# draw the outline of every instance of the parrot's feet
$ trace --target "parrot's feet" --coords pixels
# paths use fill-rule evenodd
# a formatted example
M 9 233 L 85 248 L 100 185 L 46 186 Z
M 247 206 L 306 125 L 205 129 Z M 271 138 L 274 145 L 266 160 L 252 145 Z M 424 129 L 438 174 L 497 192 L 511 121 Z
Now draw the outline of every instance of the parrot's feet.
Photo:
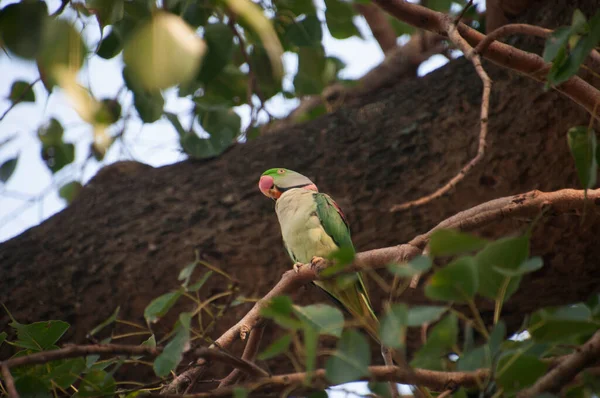
M 297 273 L 299 273 L 301 267 L 305 265 L 304 264 L 300 262 L 297 262 L 293 264 L 293 270 Z
M 312 269 L 316 270 L 318 272 L 326 268 L 329 264 L 328 260 L 325 259 L 321 257 L 315 256 L 313 256 L 310 263 Z

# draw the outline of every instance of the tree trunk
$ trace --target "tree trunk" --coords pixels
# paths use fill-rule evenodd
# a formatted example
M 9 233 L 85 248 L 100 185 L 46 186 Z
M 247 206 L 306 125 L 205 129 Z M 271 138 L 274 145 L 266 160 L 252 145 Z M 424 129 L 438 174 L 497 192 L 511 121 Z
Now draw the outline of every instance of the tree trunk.
M 572 125 L 588 125 L 589 115 L 570 100 L 529 79 L 484 63 L 493 80 L 488 145 L 485 158 L 451 193 L 420 208 L 390 214 L 390 206 L 428 194 L 448 181 L 476 152 L 479 129 L 478 119 L 482 85 L 469 62 L 461 58 L 421 79 L 403 81 L 354 100 L 334 113 L 304 124 L 236 146 L 217 159 L 206 161 L 187 161 L 159 168 L 124 161 L 104 168 L 87 184 L 73 205 L 38 226 L 0 245 L 1 288 L 0 299 L 21 323 L 60 318 L 72 324 L 67 340 L 81 343 L 91 329 L 121 305 L 120 318 L 141 322 L 144 309 L 151 299 L 178 286 L 178 271 L 193 260 L 196 249 L 202 258 L 232 275 L 247 298 L 264 295 L 292 265 L 284 250 L 272 202 L 263 197 L 257 189 L 258 176 L 269 167 L 286 167 L 307 174 L 322 190 L 334 196 L 348 217 L 357 251 L 403 243 L 459 211 L 491 199 L 536 189 L 546 191 L 579 186 L 565 134 Z M 600 287 L 598 208 L 591 204 L 582 224 L 580 215 L 544 216 L 533 235 L 532 254 L 543 256 L 545 267 L 523 280 L 521 287 L 505 306 L 504 315 L 511 330 L 518 327 L 524 315 L 540 307 L 582 301 Z M 575 2 L 565 0 L 529 10 L 525 19 L 550 28 L 569 22 Z M 485 236 L 496 237 L 521 231 L 531 220 L 509 220 L 479 231 Z M 250 308 L 250 303 L 231 308 L 213 331 L 213 337 L 228 328 Z M 229 282 L 221 276 L 213 276 L 200 295 L 205 298 L 226 290 Z M 410 304 L 426 302 L 421 288 L 409 290 L 401 300 Z M 309 287 L 297 295 L 303 304 L 326 298 Z M 540 39 L 518 40 L 518 47 L 540 52 Z M 595 0 L 577 3 L 587 16 L 593 14 Z M 380 312 L 382 295 L 370 283 L 375 305 Z M 488 320 L 493 310 L 492 302 L 481 305 Z M 156 326 L 160 334 L 173 323 Z M 8 323 L 7 317 L 1 317 L 0 330 Z M 415 337 L 410 343 L 411 351 L 419 344 Z M 269 328 L 265 335 L 269 341 L 273 328 Z M 288 368 L 282 361 L 273 363 Z

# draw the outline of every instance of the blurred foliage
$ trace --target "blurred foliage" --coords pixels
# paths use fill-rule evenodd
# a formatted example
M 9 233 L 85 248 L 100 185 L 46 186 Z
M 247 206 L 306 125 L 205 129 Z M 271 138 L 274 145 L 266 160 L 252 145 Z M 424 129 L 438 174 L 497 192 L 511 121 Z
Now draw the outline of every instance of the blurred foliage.
M 436 267 L 426 282 L 425 294 L 439 305 L 411 306 L 397 302 L 388 302 L 387 309 L 381 314 L 380 337 L 384 345 L 403 353 L 407 330 L 429 325 L 423 344 L 409 362 L 413 367 L 441 371 L 471 371 L 488 368 L 491 377 L 481 380 L 478 387 L 456 394 L 514 397 L 521 390 L 533 384 L 546 373 L 553 358 L 576 352 L 600 327 L 600 295 L 594 295 L 587 302 L 539 309 L 524 320 L 523 328 L 509 335 L 502 319 L 502 305 L 508 297 L 507 289 L 514 281 L 514 290 L 518 289 L 523 274 L 538 271 L 542 265 L 540 259 L 536 267 L 529 266 L 529 234 L 488 241 L 472 235 L 449 230 L 440 230 L 435 236 L 437 248 L 445 248 L 442 257 L 452 256 L 449 265 Z M 146 326 L 120 319 L 118 307 L 111 316 L 89 332 L 89 338 L 105 344 L 133 338 L 142 346 L 162 347 L 162 353 L 155 358 L 114 356 L 102 359 L 97 355 L 52 361 L 44 364 L 11 368 L 17 390 L 24 396 L 52 396 L 97 397 L 109 395 L 128 397 L 159 390 L 161 385 L 169 381 L 171 372 L 178 370 L 184 355 L 194 347 L 211 343 L 208 334 L 227 309 L 246 302 L 226 273 L 197 259 L 179 271 L 180 287 L 151 300 L 144 312 Z M 325 372 L 330 384 L 340 384 L 368 377 L 373 340 L 361 331 L 356 319 L 346 319 L 340 310 L 328 304 L 295 305 L 290 296 L 282 295 L 269 300 L 260 312 L 262 316 L 273 321 L 269 326 L 283 329 L 283 335 L 271 342 L 263 342 L 258 358 L 258 365 L 269 359 L 289 360 L 298 372 L 315 370 L 317 358 L 325 356 Z M 59 340 L 70 327 L 67 323 L 56 320 L 21 324 L 8 312 L 11 330 L 0 333 L 0 344 L 11 344 L 15 357 L 57 349 Z M 569 384 L 569 397 L 586 397 L 599 393 L 600 380 L 593 372 Z M 155 378 L 119 383 L 119 371 L 124 363 L 153 367 Z M 186 300 L 187 311 L 177 315 L 175 325 L 162 335 L 156 333 L 153 326 L 171 312 L 179 300 Z M 203 287 L 208 280 L 227 288 L 214 297 L 205 297 Z M 485 301 L 495 304 L 494 320 L 484 324 L 479 310 L 489 307 Z M 321 336 L 338 339 L 335 350 L 323 350 L 318 342 Z M 372 393 L 388 397 L 387 386 L 381 383 L 368 383 Z M 414 267 L 408 263 L 390 267 L 392 275 L 398 276 L 396 269 Z M 236 395 L 246 396 L 252 392 L 239 385 Z M 116 334 L 117 327 L 131 328 L 131 332 Z M 427 264 L 437 263 L 440 257 L 432 256 Z M 415 273 L 400 276 L 408 282 Z M 317 391 L 313 396 L 327 396 Z M 426 263 L 422 258 L 414 264 Z M 504 275 L 501 270 L 512 270 Z M 395 287 L 381 286 L 387 290 Z
M 336 39 L 363 38 L 367 33 L 358 29 L 358 14 L 351 0 L 326 0 L 316 3 L 311 0 L 272 0 L 256 2 L 248 0 L 92 0 L 67 2 L 57 10 L 51 10 L 44 0 L 21 0 L 0 8 L 0 45 L 4 56 L 36 63 L 40 78 L 33 81 L 14 81 L 7 96 L 11 108 L 21 103 L 37 101 L 33 88 L 40 80 L 50 96 L 58 86 L 64 91 L 82 120 L 91 125 L 94 141 L 84 158 L 101 161 L 126 128 L 124 121 L 136 116 L 144 123 L 153 123 L 163 118 L 169 121 L 178 135 L 182 151 L 193 158 L 209 158 L 218 156 L 235 143 L 259 136 L 259 124 L 274 119 L 265 107 L 265 102 L 275 97 L 284 100 L 320 94 L 326 86 L 335 82 L 352 83 L 338 77 L 345 66 L 341 60 L 328 54 L 323 44 L 326 29 Z M 88 64 L 93 57 L 122 60 L 124 84 L 114 98 L 95 98 L 88 88 L 79 84 L 81 72 L 87 73 Z M 62 132 L 65 128 L 58 119 L 52 119 L 40 128 L 42 159 L 54 174 L 76 159 L 74 142 L 65 142 Z M 176 115 L 165 109 L 164 90 L 172 87 L 189 102 L 189 110 Z M 287 71 L 289 84 L 283 89 L 283 52 L 298 56 L 298 71 Z M 443 1 L 428 2 L 430 8 L 444 12 L 455 11 L 467 2 Z M 414 28 L 387 16 L 398 36 L 412 34 Z M 17 162 L 10 158 L 1 167 L 1 182 L 7 182 Z M 250 123 L 243 126 L 237 106 L 250 106 Z M 326 108 L 321 107 L 298 117 L 305 122 L 324 113 Z M 70 204 L 78 190 L 71 184 L 61 196 Z M 97 27 L 99 41 L 81 33 L 84 26 Z M 478 14 L 471 8 L 468 17 L 477 22 Z M 128 102 L 133 97 L 132 110 Z

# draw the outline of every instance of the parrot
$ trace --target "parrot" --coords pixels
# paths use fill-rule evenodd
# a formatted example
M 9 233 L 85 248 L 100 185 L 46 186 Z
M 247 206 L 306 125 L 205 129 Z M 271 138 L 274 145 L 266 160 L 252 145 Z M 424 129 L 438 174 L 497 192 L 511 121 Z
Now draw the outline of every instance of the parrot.
M 275 210 L 279 222 L 285 248 L 297 272 L 300 265 L 309 263 L 316 264 L 341 248 L 346 248 L 355 253 L 347 220 L 339 206 L 329 195 L 319 192 L 317 186 L 307 177 L 297 172 L 283 168 L 273 168 L 266 171 L 261 175 L 258 185 L 262 193 L 275 201 Z M 338 306 L 360 321 L 364 329 L 378 342 L 379 321 L 373 309 L 367 290 L 360 272 L 356 272 L 354 283 L 341 285 L 336 279 L 320 280 L 312 282 L 326 292 Z

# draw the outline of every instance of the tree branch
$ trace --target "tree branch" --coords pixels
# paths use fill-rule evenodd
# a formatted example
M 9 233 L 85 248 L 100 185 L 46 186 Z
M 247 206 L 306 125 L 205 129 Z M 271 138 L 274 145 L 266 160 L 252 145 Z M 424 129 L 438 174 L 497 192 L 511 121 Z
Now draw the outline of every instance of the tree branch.
M 482 55 L 484 54 L 491 43 L 504 37 L 516 34 L 521 34 L 535 36 L 543 38 L 547 38 L 552 31 L 552 30 L 533 25 L 525 24 L 508 24 L 497 29 L 487 34 L 477 45 L 474 50 L 476 52 Z
M 368 376 L 363 377 L 359 380 L 364 380 L 386 382 L 390 381 L 404 384 L 419 385 L 431 388 L 436 391 L 442 391 L 459 386 L 474 387 L 489 375 L 489 371 L 485 369 L 469 372 L 448 372 L 414 369 L 410 372 L 405 369 L 395 366 L 370 366 Z M 225 397 L 233 395 L 235 390 L 241 387 L 247 389 L 250 395 L 259 393 L 266 394 L 287 391 L 297 393 L 330 387 L 331 383 L 325 378 L 325 369 L 318 369 L 311 374 L 310 381 L 306 384 L 307 374 L 303 372 L 268 377 L 240 386 L 221 388 L 205 393 L 189 394 L 185 398 Z M 168 398 L 178 398 L 182 396 L 166 394 Z M 298 386 L 293 391 L 288 390 L 293 386 Z
M 571 354 L 567 356 L 555 367 L 545 375 L 539 379 L 533 386 L 520 392 L 517 396 L 519 398 L 530 398 L 535 397 L 545 392 L 558 393 L 562 387 L 574 379 L 576 375 L 586 368 L 597 362 L 600 355 L 600 331 L 597 331 L 583 346 L 579 347 Z
M 372 1 L 395 17 L 413 26 L 447 36 L 453 21 L 449 16 L 403 0 L 374 0 Z M 491 43 L 485 54 L 485 58 L 503 67 L 520 72 L 540 82 L 545 82 L 550 66 L 538 55 L 517 49 L 511 46 L 496 41 Z M 596 117 L 598 116 L 594 111 L 594 105 L 600 101 L 600 91 L 579 77 L 575 76 L 554 88 L 585 108 L 588 112 Z M 457 27 L 459 33 L 471 46 L 475 46 L 484 39 L 485 35 L 471 28 L 461 22 Z
M 357 11 L 362 14 L 370 28 L 375 38 L 379 44 L 385 55 L 397 46 L 396 42 L 397 36 L 393 28 L 387 18 L 387 15 L 378 7 L 371 4 L 365 4 L 355 3 L 354 6 Z
M 242 357 L 242 359 L 252 363 L 254 362 L 259 349 L 263 334 L 264 330 L 264 327 L 256 327 L 251 331 L 246 345 Z M 228 376 L 222 379 L 218 387 L 220 388 L 235 384 L 238 380 L 242 374 L 239 368 L 235 368 Z

